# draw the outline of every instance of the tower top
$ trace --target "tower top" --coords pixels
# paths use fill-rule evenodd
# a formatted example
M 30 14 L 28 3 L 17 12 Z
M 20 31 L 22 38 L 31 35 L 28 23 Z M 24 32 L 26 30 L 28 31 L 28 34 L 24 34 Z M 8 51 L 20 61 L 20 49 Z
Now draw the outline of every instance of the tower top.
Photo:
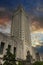
M 14 12 L 15 12 L 19 11 L 17 10 L 24 11 L 24 6 L 20 4 L 19 3 L 19 7 L 18 5 L 14 10 Z
M 24 6 L 20 4 L 19 3 L 19 7 L 18 5 L 13 12 L 13 16 L 17 14 L 16 13 L 20 12 L 19 13 L 21 12 L 24 13 L 27 18 L 29 17 L 27 12 L 25 10 Z
M 18 9 L 19 9 L 23 8 L 23 5 L 19 4 Z

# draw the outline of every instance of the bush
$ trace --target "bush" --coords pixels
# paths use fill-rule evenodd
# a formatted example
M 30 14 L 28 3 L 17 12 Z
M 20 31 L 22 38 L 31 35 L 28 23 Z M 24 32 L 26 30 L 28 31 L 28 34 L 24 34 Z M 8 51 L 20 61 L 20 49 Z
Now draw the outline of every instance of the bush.
M 18 65 L 23 65 L 22 62 L 18 62 Z
M 38 61 L 34 63 L 32 64 L 34 65 L 43 65 L 43 62 L 39 61 Z

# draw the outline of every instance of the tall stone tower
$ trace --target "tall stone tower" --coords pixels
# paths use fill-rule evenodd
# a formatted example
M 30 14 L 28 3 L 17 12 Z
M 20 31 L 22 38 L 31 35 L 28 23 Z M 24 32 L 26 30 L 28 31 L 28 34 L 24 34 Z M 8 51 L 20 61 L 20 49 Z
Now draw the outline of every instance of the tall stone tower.
M 32 49 L 31 49 L 31 37 L 30 37 L 30 29 L 29 29 L 29 23 L 30 22 L 26 13 L 22 7 L 18 7 L 16 11 L 14 11 L 14 13 L 13 12 L 12 23 L 11 23 L 11 35 L 14 36 L 14 38 L 16 38 L 17 43 L 16 43 L 17 45 L 16 46 L 17 46 L 17 56 L 18 58 L 20 57 L 21 59 L 26 59 L 26 54 L 27 54 L 28 49 L 32 55 Z M 18 56 L 20 56 L 18 57 Z

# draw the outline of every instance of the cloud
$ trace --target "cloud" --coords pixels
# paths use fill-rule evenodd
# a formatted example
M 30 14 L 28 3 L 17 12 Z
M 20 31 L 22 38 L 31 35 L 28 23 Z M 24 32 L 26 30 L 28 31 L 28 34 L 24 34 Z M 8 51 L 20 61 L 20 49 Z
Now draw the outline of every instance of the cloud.
M 10 33 L 11 21 L 11 17 L 10 19 L 9 14 L 7 14 L 8 13 L 3 12 L 0 17 L 0 32 L 5 33 Z M 6 14 L 4 15 L 4 13 Z
M 12 14 L 10 10 L 9 12 L 9 9 L 2 7 L 0 7 L 0 27 L 3 26 L 1 27 L 5 26 L 6 28 L 6 24 L 10 22 L 11 20 L 11 16 Z
M 0 32 L 5 33 L 10 33 L 11 29 L 11 21 L 7 22 L 6 22 L 5 26 L 3 25 L 1 25 L 0 30 Z
M 37 33 L 31 33 L 31 36 L 32 46 L 35 46 L 35 48 L 38 44 L 40 47 L 42 42 L 43 44 L 43 33 L 39 32 Z
M 32 32 L 41 32 L 42 31 L 43 33 L 43 17 L 34 17 L 32 20 L 31 26 L 32 30 Z
M 4 7 L 0 7 L 0 11 L 5 11 L 5 8 Z

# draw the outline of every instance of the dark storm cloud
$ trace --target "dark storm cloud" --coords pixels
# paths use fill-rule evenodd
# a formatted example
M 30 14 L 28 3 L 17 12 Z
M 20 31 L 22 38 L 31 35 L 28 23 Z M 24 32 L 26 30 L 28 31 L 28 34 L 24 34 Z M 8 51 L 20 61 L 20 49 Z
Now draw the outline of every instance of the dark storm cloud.
M 36 17 L 32 20 L 38 22 L 40 27 L 43 28 L 43 17 Z
M 43 31 L 43 17 L 42 16 L 40 17 L 33 17 L 32 22 L 32 31 L 37 31 L 42 29 Z
M 11 10 L 10 12 L 8 8 L 7 10 L 5 7 L 0 7 L 0 28 L 3 28 L 3 25 L 5 29 L 8 23 L 9 25 L 9 21 L 11 23 L 12 14 Z
M 10 12 L 9 9 L 7 9 L 3 7 L 4 8 L 0 7 L 0 18 L 3 17 L 1 18 L 8 16 L 9 18 L 12 14 L 11 10 Z

